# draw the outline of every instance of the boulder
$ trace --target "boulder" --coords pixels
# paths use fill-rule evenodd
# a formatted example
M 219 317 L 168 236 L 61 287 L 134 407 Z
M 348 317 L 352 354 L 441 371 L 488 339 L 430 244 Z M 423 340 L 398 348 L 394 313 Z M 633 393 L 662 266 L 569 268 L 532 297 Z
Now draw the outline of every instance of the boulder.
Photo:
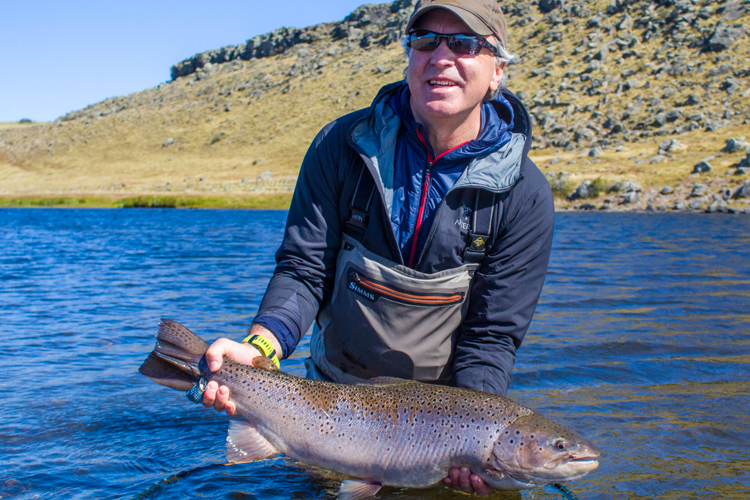
M 617 30 L 629 30 L 633 25 L 633 19 L 626 12 L 621 19 L 616 25 Z
M 664 186 L 660 192 L 660 194 L 664 195 L 668 195 L 675 191 L 673 189 L 673 188 L 669 186 Z
M 734 198 L 750 198 L 750 180 L 746 180 L 742 185 L 737 188 L 733 195 Z
M 706 210 L 707 213 L 726 212 L 728 208 L 727 202 L 720 198 L 713 200 L 709 205 Z
M 689 196 L 689 197 L 693 198 L 702 197 L 706 195 L 708 191 L 708 187 L 706 185 L 698 183 L 695 183 L 691 192 Z
M 697 210 L 701 208 L 703 204 L 703 200 L 695 200 L 688 203 L 688 207 L 694 210 Z
M 616 183 L 608 187 L 607 190 L 609 192 L 628 193 L 633 192 L 642 192 L 642 187 L 633 180 L 624 180 Z
M 172 138 L 168 138 L 167 140 L 162 143 L 162 147 L 167 147 L 173 144 L 174 143 L 174 139 Z
M 712 167 L 709 163 L 705 161 L 701 161 L 693 167 L 693 173 L 701 173 L 708 172 L 712 171 Z
M 711 36 L 706 41 L 704 50 L 717 52 L 725 50 L 731 47 L 736 42 L 746 34 L 743 27 L 732 27 L 719 23 Z
M 661 154 L 657 154 L 649 159 L 649 163 L 653 164 L 658 163 L 660 163 L 666 160 L 667 156 Z
M 568 201 L 574 201 L 580 199 L 590 198 L 594 196 L 593 190 L 591 185 L 591 181 L 585 180 L 582 184 L 578 186 L 574 192 L 570 194 L 567 198 Z
M 687 98 L 681 105 L 684 106 L 692 106 L 703 103 L 702 102 L 702 98 L 696 94 L 690 94 Z
M 659 144 L 659 154 L 668 153 L 673 153 L 685 150 L 685 146 L 680 143 L 677 139 L 670 139 L 666 140 Z
M 726 144 L 722 151 L 728 153 L 733 153 L 741 150 L 746 149 L 747 145 L 745 141 L 745 137 L 741 137 L 737 138 L 731 138 L 726 140 Z
M 745 7 L 742 2 L 738 1 L 732 1 L 716 9 L 717 13 L 723 14 L 721 20 L 722 21 L 734 21 L 738 19 L 743 16 L 746 12 Z
M 631 204 L 640 202 L 641 198 L 640 193 L 636 192 L 629 192 L 622 194 L 618 195 L 618 204 L 623 205 Z
M 555 9 L 559 8 L 562 4 L 562 0 L 539 0 L 538 7 L 541 13 L 545 14 L 550 12 Z M 502 8 L 505 9 L 505 7 Z
M 710 70 L 708 73 L 709 77 L 725 75 L 726 74 L 733 73 L 734 69 L 731 65 L 726 63 L 723 63 L 718 67 Z

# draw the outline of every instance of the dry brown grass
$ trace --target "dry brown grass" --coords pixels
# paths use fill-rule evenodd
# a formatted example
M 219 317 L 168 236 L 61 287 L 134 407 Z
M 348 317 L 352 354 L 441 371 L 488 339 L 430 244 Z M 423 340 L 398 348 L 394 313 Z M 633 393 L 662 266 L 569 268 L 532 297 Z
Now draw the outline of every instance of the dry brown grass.
M 0 195 L 8 199 L 26 196 L 79 198 L 94 195 L 114 200 L 124 196 L 198 195 L 242 198 L 277 193 L 288 196 L 308 145 L 323 125 L 348 112 L 367 106 L 382 85 L 400 79 L 405 62 L 400 46 L 394 44 L 384 48 L 376 46 L 325 56 L 325 66 L 290 77 L 294 67 L 304 63 L 295 48 L 280 56 L 221 65 L 209 78 L 197 80 L 194 74 L 135 94 L 109 99 L 81 111 L 77 119 L 52 123 L 4 124 L 0 125 Z M 702 74 L 691 72 L 677 79 L 652 72 L 661 61 L 653 56 L 664 41 L 659 37 L 635 47 L 647 57 L 621 59 L 614 53 L 592 77 L 616 76 L 630 68 L 639 86 L 621 94 L 611 93 L 589 96 L 578 83 L 576 92 L 557 88 L 570 79 L 564 75 L 581 73 L 588 64 L 572 51 L 584 42 L 586 19 L 576 18 L 571 24 L 558 26 L 564 36 L 562 42 L 546 43 L 542 34 L 529 38 L 530 32 L 545 31 L 543 17 L 535 10 L 536 21 L 523 26 L 510 26 L 512 47 L 522 60 L 509 68 L 509 89 L 534 95 L 541 90 L 571 104 L 571 108 L 537 106 L 531 111 L 538 117 L 546 114 L 570 129 L 596 123 L 591 110 L 619 117 L 638 95 L 644 100 L 662 96 L 664 86 L 671 85 L 678 92 L 663 102 L 669 108 L 692 93 L 703 92 L 706 72 L 721 64 L 721 58 L 686 48 L 677 50 L 681 57 L 700 62 Z M 532 150 L 532 157 L 544 172 L 569 171 L 571 182 L 601 178 L 610 181 L 633 179 L 649 189 L 722 180 L 737 184 L 744 179 L 726 176 L 727 168 L 741 159 L 740 154 L 718 156 L 727 137 L 750 136 L 750 127 L 740 120 L 715 132 L 695 131 L 684 134 L 639 138 L 636 132 L 628 143 L 616 134 L 597 159 L 586 157 L 590 144 L 576 144 L 580 149 L 566 152 L 554 147 Z M 729 98 L 733 110 L 747 109 L 750 97 L 743 95 L 728 96 L 715 83 L 704 95 L 704 104 L 684 111 L 722 114 Z M 649 164 L 661 141 L 674 137 L 687 147 L 664 163 Z M 712 154 L 714 171 L 696 178 L 690 176 L 694 164 Z M 746 37 L 723 56 L 743 61 L 749 45 Z M 592 12 L 604 11 L 610 0 L 600 0 L 586 4 Z M 326 52 L 331 42 L 319 41 L 308 49 L 319 54 Z M 555 55 L 546 67 L 537 61 L 547 52 Z M 532 70 L 549 69 L 553 76 L 532 76 Z M 551 133 L 535 125 L 535 139 Z M 639 110 L 645 120 L 651 117 L 647 104 Z M 605 19 L 605 23 L 616 23 L 620 15 Z M 604 39 L 614 38 L 618 32 L 614 31 Z M 333 45 L 343 51 L 341 41 Z M 162 145 L 171 137 L 172 145 Z

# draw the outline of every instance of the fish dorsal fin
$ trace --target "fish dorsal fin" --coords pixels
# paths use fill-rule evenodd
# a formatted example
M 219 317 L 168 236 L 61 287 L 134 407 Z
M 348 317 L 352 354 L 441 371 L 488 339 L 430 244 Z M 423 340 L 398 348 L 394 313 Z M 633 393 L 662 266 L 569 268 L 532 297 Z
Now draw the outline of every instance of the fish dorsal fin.
M 417 384 L 420 382 L 416 381 L 394 377 L 382 376 L 370 379 L 366 382 L 359 384 L 360 385 L 387 386 L 396 386 L 412 384 Z
M 226 458 L 228 462 L 238 463 L 251 462 L 274 456 L 280 453 L 274 446 L 259 433 L 253 424 L 243 419 L 229 420 L 229 430 L 226 443 Z
M 256 368 L 268 371 L 281 371 L 274 363 L 273 361 L 266 357 L 262 356 L 258 356 L 252 359 L 252 366 Z
M 364 481 L 365 480 L 344 480 L 342 483 L 337 496 L 338 500 L 357 500 L 374 496 L 381 487 L 380 483 Z

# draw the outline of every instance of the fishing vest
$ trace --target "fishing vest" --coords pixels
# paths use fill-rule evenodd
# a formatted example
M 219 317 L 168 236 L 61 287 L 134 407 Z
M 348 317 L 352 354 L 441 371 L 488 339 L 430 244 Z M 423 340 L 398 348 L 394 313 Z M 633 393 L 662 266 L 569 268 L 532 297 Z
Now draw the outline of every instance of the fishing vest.
M 346 224 L 337 260 L 335 279 L 331 301 L 319 313 L 313 329 L 310 347 L 311 357 L 306 362 L 308 377 L 342 383 L 360 383 L 378 376 L 387 376 L 435 383 L 448 384 L 452 377 L 453 359 L 460 326 L 469 306 L 469 293 L 473 277 L 491 243 L 491 231 L 496 194 L 477 188 L 469 240 L 464 251 L 464 265 L 431 274 L 422 273 L 375 254 L 364 247 L 361 242 L 366 230 L 373 197 L 376 191 L 373 176 L 361 162 L 354 162 L 360 165 L 359 180 L 350 204 L 350 216 Z

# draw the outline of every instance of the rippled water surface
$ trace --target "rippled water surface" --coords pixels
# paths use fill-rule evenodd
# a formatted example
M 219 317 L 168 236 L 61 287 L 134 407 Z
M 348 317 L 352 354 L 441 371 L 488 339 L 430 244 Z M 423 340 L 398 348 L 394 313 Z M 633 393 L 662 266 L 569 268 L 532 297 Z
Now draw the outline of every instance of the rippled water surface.
M 0 418 L 0 498 L 213 498 L 242 499 L 335 498 L 339 479 L 281 457 L 254 464 L 222 466 L 227 417 L 190 404 L 182 393 L 158 386 L 139 374 L 136 369 L 152 348 L 159 317 L 178 320 L 209 341 L 220 336 L 241 337 L 253 317 L 273 269 L 273 253 L 281 241 L 285 211 L 106 210 L 39 210 L 0 210 L 0 360 L 4 387 Z M 750 217 L 685 214 L 559 214 L 550 269 L 537 312 L 518 357 L 510 396 L 578 429 L 602 448 L 601 466 L 591 474 L 569 486 L 580 499 L 658 498 L 663 499 L 750 498 Z M 444 489 L 409 490 L 383 488 L 377 498 L 467 498 Z M 498 493 L 497 498 L 561 498 L 558 492 L 536 489 L 517 494 Z M 301 375 L 306 341 L 282 368 Z

